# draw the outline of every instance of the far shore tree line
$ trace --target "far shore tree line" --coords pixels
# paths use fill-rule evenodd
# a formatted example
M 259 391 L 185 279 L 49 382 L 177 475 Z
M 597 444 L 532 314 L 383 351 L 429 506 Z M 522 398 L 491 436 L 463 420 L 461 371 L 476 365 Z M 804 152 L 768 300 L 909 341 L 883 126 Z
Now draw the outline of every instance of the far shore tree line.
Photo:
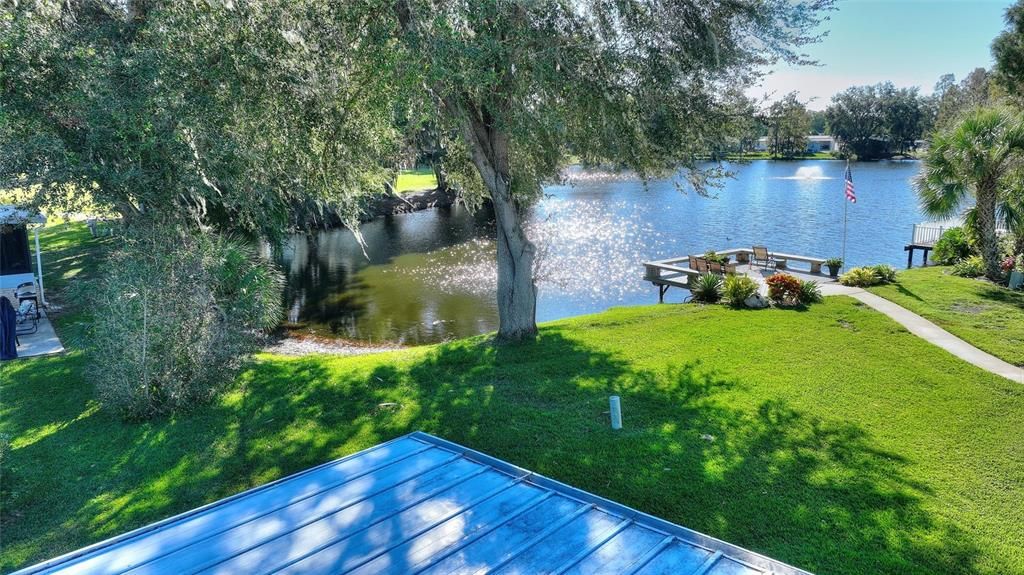
M 733 141 L 733 150 L 742 153 L 753 152 L 760 137 L 767 139 L 767 153 L 773 157 L 787 159 L 801 158 L 807 154 L 809 135 L 831 135 L 837 140 L 841 148 L 835 156 L 860 160 L 875 160 L 907 155 L 916 151 L 920 143 L 927 143 L 937 131 L 948 127 L 968 112 L 979 107 L 1003 105 L 1018 107 L 1023 95 L 1016 79 L 1024 66 L 1018 63 L 1024 56 L 1019 45 L 1012 42 L 1013 34 L 1005 33 L 993 46 L 993 52 L 1003 55 L 992 70 L 978 67 L 958 82 L 954 74 L 945 74 L 937 81 L 931 94 L 922 96 L 918 87 L 898 88 L 890 82 L 851 87 L 834 96 L 825 110 L 810 110 L 797 92 L 789 93 L 759 110 L 752 101 L 747 104 L 753 111 L 744 132 Z M 1008 19 L 1021 12 L 1018 5 L 1010 10 Z

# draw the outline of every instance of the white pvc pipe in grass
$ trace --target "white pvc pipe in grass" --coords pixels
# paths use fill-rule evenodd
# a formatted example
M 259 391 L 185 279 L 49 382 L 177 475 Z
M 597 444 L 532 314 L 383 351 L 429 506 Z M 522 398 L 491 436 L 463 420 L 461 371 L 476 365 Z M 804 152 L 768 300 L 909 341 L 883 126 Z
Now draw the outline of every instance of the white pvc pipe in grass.
M 611 425 L 612 429 L 617 430 L 622 428 L 622 420 L 620 398 L 619 396 L 610 396 L 610 407 Z

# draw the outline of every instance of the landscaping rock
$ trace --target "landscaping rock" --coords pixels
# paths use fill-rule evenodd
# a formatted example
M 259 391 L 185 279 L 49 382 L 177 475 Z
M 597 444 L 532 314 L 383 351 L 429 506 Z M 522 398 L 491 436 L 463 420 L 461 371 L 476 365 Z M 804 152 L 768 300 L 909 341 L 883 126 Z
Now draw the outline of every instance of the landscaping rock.
M 765 297 L 759 293 L 756 293 L 744 300 L 744 305 L 749 308 L 756 309 L 760 309 L 767 308 L 769 304 Z

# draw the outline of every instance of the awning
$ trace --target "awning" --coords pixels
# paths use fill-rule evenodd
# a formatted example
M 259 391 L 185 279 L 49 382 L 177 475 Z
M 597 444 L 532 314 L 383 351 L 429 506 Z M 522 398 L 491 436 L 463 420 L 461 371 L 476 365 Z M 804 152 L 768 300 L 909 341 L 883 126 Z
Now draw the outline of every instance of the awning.
M 45 224 L 47 220 L 46 216 L 40 213 L 36 213 L 25 210 L 12 205 L 0 205 L 0 225 L 40 224 Z

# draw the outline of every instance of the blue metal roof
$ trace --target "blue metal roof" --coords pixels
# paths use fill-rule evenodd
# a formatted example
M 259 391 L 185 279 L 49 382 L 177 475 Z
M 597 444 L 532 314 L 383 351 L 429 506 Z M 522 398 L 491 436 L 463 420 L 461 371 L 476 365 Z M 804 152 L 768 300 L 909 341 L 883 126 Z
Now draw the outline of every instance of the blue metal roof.
M 18 573 L 102 574 L 257 573 L 424 573 L 493 573 L 753 575 L 757 574 L 806 575 L 806 572 L 721 541 L 659 519 L 419 431 L 26 569 Z

